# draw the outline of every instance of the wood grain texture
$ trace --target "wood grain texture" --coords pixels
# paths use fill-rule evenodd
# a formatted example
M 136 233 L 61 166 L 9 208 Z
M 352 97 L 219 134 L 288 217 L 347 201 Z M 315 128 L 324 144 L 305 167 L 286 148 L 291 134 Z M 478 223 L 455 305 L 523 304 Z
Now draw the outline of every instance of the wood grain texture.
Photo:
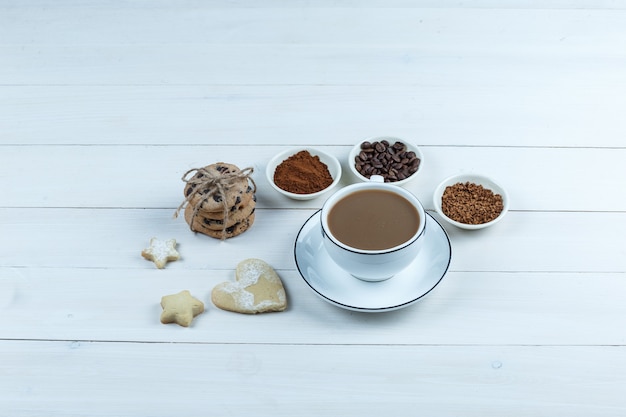
M 563 69 L 546 78 L 553 65 L 532 70 L 521 64 L 518 68 L 495 68 L 488 74 L 448 74 L 441 80 L 420 79 L 395 86 L 372 85 L 370 81 L 358 82 L 362 85 L 275 85 L 280 81 L 263 78 L 269 85 L 196 85 L 2 86 L 4 99 L 0 102 L 0 144 L 139 144 L 148 145 L 197 144 L 302 144 L 346 145 L 371 136 L 394 134 L 421 145 L 486 146 L 585 147 L 624 148 L 625 129 L 621 119 L 621 109 L 626 107 L 626 88 L 621 80 L 620 64 L 608 61 L 603 67 L 613 72 L 606 75 L 587 68 L 582 75 Z M 372 68 L 371 62 L 344 68 L 348 74 L 363 74 L 361 68 Z M 62 68 L 61 73 L 94 74 L 92 69 Z M 134 73 L 131 68 L 112 71 L 104 68 L 106 74 Z M 294 60 L 297 53 L 285 50 L 285 59 Z M 336 51 L 339 56 L 354 54 L 352 46 L 348 51 Z M 513 78 L 494 84 L 499 75 Z M 441 69 L 436 66 L 426 70 L 441 75 Z M 389 62 L 388 57 L 375 57 L 376 62 Z M 240 52 L 248 58 L 257 49 Z M 140 79 L 119 81 L 125 83 L 142 83 Z M 350 56 L 344 59 L 351 63 L 359 58 Z M 301 75 L 302 69 L 285 70 Z M 508 58 L 503 58 L 506 65 L 515 66 Z M 361 51 L 366 56 L 376 55 L 371 51 Z M 457 63 L 462 69 L 468 70 L 466 63 Z M 255 60 L 262 62 L 265 58 L 260 54 Z M 34 63 L 35 68 L 51 65 Z M 419 68 L 429 68 L 430 64 L 422 63 Z M 311 61 L 320 62 L 321 57 L 312 57 Z M 382 73 L 385 69 L 375 68 L 373 72 Z M 295 80 L 297 84 L 314 80 Z M 223 69 L 230 75 L 235 70 Z M 396 81 L 398 74 L 389 74 Z M 440 64 L 447 68 L 451 62 Z
M 331 352 L 334 345 L 474 345 L 489 346 L 522 345 L 550 346 L 563 345 L 620 346 L 624 344 L 623 328 L 626 323 L 626 307 L 622 306 L 624 273 L 467 272 L 451 270 L 433 292 L 414 305 L 402 310 L 385 313 L 355 313 L 330 305 L 311 290 L 295 270 L 276 268 L 285 286 L 289 307 L 285 312 L 250 316 L 220 310 L 210 302 L 211 289 L 218 283 L 234 280 L 234 267 L 243 257 L 234 261 L 231 268 L 185 270 L 178 268 L 155 269 L 55 268 L 3 268 L 2 295 L 0 303 L 5 319 L 3 338 L 9 340 L 75 340 L 177 343 L 311 345 L 327 345 Z M 160 324 L 161 296 L 177 293 L 185 289 L 205 303 L 206 311 L 195 318 L 189 328 Z
M 168 270 L 232 269 L 241 258 L 261 257 L 278 269 L 295 269 L 293 247 L 298 231 L 315 210 L 257 210 L 255 221 L 251 228 L 240 236 L 223 241 L 191 232 L 183 218 L 172 219 L 173 210 L 137 210 L 1 209 L 1 225 L 5 241 L 1 266 L 21 268 L 30 266 L 57 268 L 65 266 L 77 268 L 140 269 L 153 269 L 155 265 L 139 256 L 153 235 L 162 239 L 176 238 L 184 261 L 168 264 Z M 626 234 L 626 213 L 511 212 L 495 227 L 479 231 L 464 231 L 448 225 L 444 226 L 448 231 L 453 249 L 453 257 L 450 268 L 457 271 L 554 272 L 623 272 L 626 268 L 625 247 L 614 244 Z
M 224 416 L 254 414 L 261 410 L 278 416 L 311 415 L 339 413 L 348 416 L 377 415 L 388 413 L 403 416 L 414 415 L 416 409 L 443 416 L 525 415 L 540 416 L 548 414 L 578 416 L 622 414 L 626 408 L 623 396 L 612 395 L 613 387 L 624 384 L 623 347 L 563 346 L 558 347 L 506 346 L 491 347 L 393 346 L 334 346 L 330 355 L 327 346 L 271 345 L 231 345 L 100 343 L 69 342 L 6 342 L 1 345 L 0 352 L 10 360 L 5 372 L 7 376 L 19 380 L 0 394 L 5 410 L 13 415 L 65 415 L 69 408 L 79 415 L 106 416 L 112 413 L 121 416 L 144 414 L 163 416 L 219 411 Z M 20 371 L 25 367 L 38 369 L 37 373 L 25 375 Z M 64 372 L 56 372 L 62 365 Z
M 407 0 L 179 1 L 0 0 L 0 391 L 0 417 L 61 416 L 284 415 L 383 416 L 622 416 L 626 414 L 625 379 L 626 199 L 626 128 L 622 114 L 626 104 L 626 4 L 613 0 L 411 1 Z M 423 171 L 408 187 L 433 214 L 432 194 L 439 181 L 458 172 L 491 174 L 511 195 L 511 212 L 495 227 L 473 233 L 445 225 L 453 253 L 448 273 L 434 291 L 411 307 L 383 314 L 354 313 L 331 305 L 312 292 L 299 274 L 292 253 L 298 230 L 325 200 L 293 201 L 276 194 L 265 178 L 265 165 L 274 154 L 292 146 L 317 146 L 342 160 L 342 187 L 354 182 L 346 158 L 352 145 L 376 135 L 395 135 L 417 144 L 424 154 Z M 253 167 L 258 199 L 255 225 L 243 235 L 223 242 L 190 232 L 184 220 L 171 217 L 183 198 L 182 173 L 218 161 Z M 290 302 L 285 312 L 252 316 L 221 311 L 209 301 L 212 287 L 232 279 L 237 262 L 250 257 L 262 258 L 278 271 Z M 159 323 L 161 297 L 186 289 L 207 307 L 189 328 Z M 153 236 L 177 239 L 182 259 L 160 270 L 139 255 Z
M 7 7 L 0 16 L 0 45 L 4 62 L 0 67 L 0 83 L 5 98 L 0 105 L 3 143 L 149 143 L 243 143 L 256 136 L 264 143 L 281 143 L 286 139 L 300 143 L 337 143 L 392 130 L 427 144 L 561 146 L 623 147 L 624 128 L 620 119 L 626 93 L 622 78 L 625 12 L 615 3 L 612 10 L 588 10 L 583 3 L 552 3 L 550 8 L 528 9 L 530 3 L 518 2 L 515 8 L 486 8 L 480 3 L 462 8 L 418 8 L 318 7 L 256 7 L 247 2 L 237 7 L 216 3 L 177 7 L 161 2 L 150 5 L 103 3 L 97 7 L 79 1 L 68 7 Z M 32 125 L 45 125 L 46 136 L 34 131 Z
M 176 208 L 182 202 L 184 185 L 180 177 L 188 170 L 221 161 L 255 169 L 252 176 L 257 186 L 259 208 L 320 208 L 326 196 L 310 201 L 295 201 L 279 195 L 268 183 L 265 172 L 267 163 L 275 154 L 298 145 L 287 141 L 282 145 L 265 145 L 257 140 L 249 139 L 248 145 L 235 146 L 189 145 L 154 146 L 147 145 L 83 146 L 1 146 L 4 163 L 0 165 L 0 190 L 7 190 L 0 199 L 0 207 L 15 208 L 21 207 L 80 208 Z M 621 191 L 626 175 L 626 149 L 568 148 L 543 148 L 452 146 L 423 146 L 424 159 L 419 174 L 406 188 L 415 193 L 427 209 L 433 209 L 432 195 L 439 182 L 451 175 L 462 172 L 479 173 L 491 176 L 505 187 L 511 198 L 511 210 L 536 211 L 626 211 L 626 201 Z M 359 138 L 349 145 L 320 146 L 320 149 L 336 156 L 342 163 L 342 186 L 356 181 L 348 166 L 348 154 L 351 147 L 365 138 Z

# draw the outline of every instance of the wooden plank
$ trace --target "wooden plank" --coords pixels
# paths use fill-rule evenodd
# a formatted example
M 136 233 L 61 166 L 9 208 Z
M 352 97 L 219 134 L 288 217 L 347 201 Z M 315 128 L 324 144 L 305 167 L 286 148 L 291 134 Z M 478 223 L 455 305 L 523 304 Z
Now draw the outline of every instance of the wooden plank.
M 284 197 L 272 189 L 265 176 L 266 163 L 278 152 L 291 147 L 286 137 L 283 146 L 259 146 L 255 138 L 249 138 L 246 146 L 142 146 L 0 146 L 0 190 L 6 190 L 0 199 L 0 207 L 141 208 L 168 208 L 171 212 L 182 202 L 184 185 L 181 178 L 186 171 L 220 161 L 234 163 L 241 168 L 253 166 L 259 208 L 320 208 L 327 196 L 309 201 L 295 201 Z M 491 175 L 507 189 L 511 199 L 511 210 L 580 211 L 626 211 L 626 197 L 619 190 L 624 188 L 626 149 L 550 148 L 424 146 L 422 172 L 406 188 L 415 193 L 429 211 L 433 209 L 432 194 L 439 182 L 451 175 L 461 172 L 470 172 Z M 345 139 L 342 146 L 319 146 L 324 150 L 339 157 L 343 166 L 342 186 L 356 181 L 348 166 L 349 139 L 357 143 L 364 138 Z
M 564 9 L 617 10 L 626 8 L 620 1 L 612 0 L 509 0 L 505 2 L 497 0 L 470 0 L 459 4 L 457 0 L 358 0 L 319 0 L 313 3 L 307 0 L 291 0 L 287 3 L 283 0 L 266 0 L 261 3 L 254 0 L 239 0 L 235 2 L 227 0 L 178 0 L 175 5 L 166 0 L 139 0 L 125 3 L 121 3 L 114 0 L 103 0 L 97 3 L 100 8 L 115 8 L 125 10 L 141 9 L 148 6 L 154 8 L 176 10 L 185 8 L 198 9 L 244 9 L 248 8 L 269 9 L 279 8 L 284 9 L 337 8 L 381 8 L 428 9 L 432 8 L 447 9 L 472 9 L 476 8 L 505 9 Z M 49 0 L 29 0 L 27 4 L 20 4 L 21 9 L 29 10 L 51 5 Z M 73 0 L 70 5 L 75 8 L 94 8 L 94 4 L 88 0 Z M 0 8 L 11 8 L 12 2 L 0 3 Z M 56 2 L 55 7 L 68 7 L 63 4 Z
M 61 267 L 151 270 L 155 266 L 139 256 L 151 237 L 176 238 L 185 260 L 171 265 L 170 271 L 183 271 L 199 269 L 231 269 L 239 259 L 250 257 L 263 257 L 278 269 L 294 269 L 293 246 L 298 230 L 315 210 L 257 210 L 255 222 L 251 228 L 243 234 L 224 242 L 199 234 L 192 233 L 183 219 L 172 219 L 173 210 L 77 210 L 1 209 L 0 225 L 3 237 L 1 265 L 7 267 L 34 267 L 57 268 Z M 625 213 L 578 213 L 512 212 L 496 226 L 480 231 L 463 231 L 447 225 L 453 249 L 451 269 L 459 271 L 618 272 L 626 270 L 626 258 L 623 246 L 615 244 L 626 234 Z
M 282 81 L 282 70 L 256 68 L 254 74 L 240 74 L 241 79 L 254 83 L 258 75 L 268 85 L 226 86 L 217 83 L 239 82 L 226 79 L 247 66 L 235 64 L 238 68 L 221 68 L 219 74 L 209 75 L 210 69 L 198 69 L 201 78 L 172 80 L 196 85 L 0 86 L 0 144 L 232 144 L 262 143 L 267 145 L 288 143 L 311 144 L 350 144 L 366 137 L 387 134 L 410 138 L 423 145 L 538 146 L 623 147 L 626 128 L 621 121 L 620 109 L 626 107 L 626 85 L 620 81 L 626 62 L 608 62 L 590 78 L 588 65 L 564 61 L 555 65 L 539 60 L 530 65 L 503 58 L 497 69 L 490 58 L 473 58 L 473 62 L 450 66 L 447 58 L 426 64 L 417 62 L 406 68 L 398 60 L 403 51 L 383 49 L 357 51 L 349 47 L 344 67 L 332 69 L 331 73 L 340 72 L 361 85 L 308 85 L 328 82 L 312 72 L 308 79 L 292 80 L 305 85 L 271 85 Z M 171 70 L 176 74 L 187 74 L 182 68 L 167 69 L 162 65 L 146 64 L 146 71 L 120 67 L 112 69 L 105 63 L 77 72 L 94 78 L 88 83 L 108 84 L 104 77 L 126 77 L 134 73 L 137 79 L 120 79 L 113 82 L 145 84 Z M 58 65 L 50 62 L 22 63 L 15 71 L 27 83 L 66 83 L 62 80 L 38 80 L 36 74 L 26 74 L 32 68 L 47 73 L 76 74 L 75 58 L 71 52 L 52 51 L 52 57 L 66 56 L 70 63 Z M 305 74 L 295 69 L 288 70 L 300 52 L 282 51 L 286 54 L 271 62 L 262 58 L 264 52 L 255 47 L 224 59 L 231 63 L 257 53 L 259 65 L 285 66 L 288 73 Z M 395 83 L 401 70 L 419 78 L 403 80 L 400 85 L 378 85 L 377 75 L 389 71 L 379 66 L 389 64 L 391 59 Z M 311 62 L 294 64 L 310 67 L 312 62 L 337 61 L 310 55 Z M 149 61 L 137 51 L 128 51 L 130 56 L 143 62 Z M 168 61 L 176 65 L 197 61 L 178 58 Z M 161 60 L 161 48 L 154 48 Z M 451 70 L 463 73 L 444 73 Z
M 130 3 L 125 6 L 115 3 L 93 5 L 88 3 L 44 7 L 4 7 L 0 20 L 0 37 L 2 44 L 64 44 L 68 45 L 135 44 L 321 44 L 329 45 L 400 44 L 430 45 L 435 47 L 455 45 L 461 49 L 468 45 L 494 45 L 516 47 L 521 44 L 554 46 L 562 43 L 564 35 L 570 44 L 580 43 L 585 46 L 587 40 L 596 39 L 599 45 L 618 47 L 625 11 L 616 7 L 606 10 L 591 9 L 449 8 L 288 7 L 229 8 L 198 3 L 192 8 L 173 6 L 165 2 L 143 7 Z
M 626 221 L 624 124 L 620 110 L 626 106 L 625 5 L 611 0 L 513 0 L 503 4 L 494 0 L 453 1 L 409 0 L 233 1 L 166 0 L 33 2 L 0 1 L 0 309 L 4 317 L 0 342 L 0 416 L 279 415 L 586 416 L 626 415 L 624 336 L 626 309 L 623 302 Z M 317 145 L 345 160 L 352 144 L 375 134 L 395 134 L 419 144 L 425 155 L 423 176 L 408 186 L 432 212 L 431 195 L 438 181 L 458 171 L 492 173 L 511 193 L 513 211 L 496 227 L 473 233 L 446 226 L 454 251 L 449 273 L 435 290 L 414 306 L 385 314 L 356 313 L 337 308 L 317 297 L 300 277 L 293 259 L 293 244 L 300 226 L 324 201 L 296 202 L 278 197 L 264 178 L 265 163 L 278 151 L 296 144 Z M 251 231 L 223 243 L 189 231 L 184 220 L 171 218 L 182 197 L 181 176 L 186 170 L 221 160 L 254 167 L 258 190 L 258 217 Z M 209 301 L 212 287 L 232 278 L 235 264 L 248 256 L 266 259 L 284 279 L 290 307 L 283 313 L 248 316 L 219 310 Z M 161 296 L 185 289 L 204 301 L 207 309 L 189 328 L 159 323 Z M 152 236 L 177 238 L 183 259 L 160 271 L 139 255 Z M 355 180 L 346 174 L 342 186 Z
M 68 414 L 98 416 L 170 415 L 213 413 L 223 416 L 251 414 L 285 416 L 317 414 L 351 416 L 376 415 L 414 415 L 415 411 L 432 416 L 478 416 L 493 415 L 522 416 L 564 415 L 573 416 L 616 416 L 626 412 L 626 400 L 615 392 L 615 386 L 624 386 L 626 370 L 623 348 L 609 347 L 547 347 L 509 346 L 487 347 L 465 346 L 334 346 L 331 354 L 327 354 L 328 346 L 234 345 L 95 343 L 6 342 L 0 345 L 0 351 L 5 359 L 0 380 L 0 402 L 8 416 L 63 416 Z M 37 369 L 32 373 L 25 373 L 23 369 Z
M 183 137 L 186 143 L 200 143 L 210 137 L 241 143 L 244 138 L 261 136 L 268 144 L 283 135 L 308 144 L 322 136 L 329 143 L 338 138 L 368 136 L 385 129 L 426 139 L 424 143 L 494 145 L 513 142 L 525 145 L 623 146 L 619 109 L 624 107 L 622 32 L 624 11 L 555 10 L 431 9 L 331 9 L 253 8 L 246 10 L 197 5 L 192 12 L 161 3 L 147 10 L 133 5 L 104 4 L 94 8 L 79 2 L 71 8 L 8 8 L 0 17 L 1 78 L 0 125 L 5 143 L 170 143 Z M 303 126 L 302 115 L 319 114 L 314 123 Z M 358 25 L 338 25 L 356 12 Z M 154 23 L 165 17 L 171 26 L 169 31 Z M 46 137 L 32 127 L 44 124 Z M 371 31 L 393 21 L 384 32 Z M 126 8 L 126 13 L 117 12 L 116 6 Z M 270 21 L 274 30 L 264 30 Z
M 66 340 L 152 342 L 355 345 L 371 344 L 420 345 L 624 345 L 622 330 L 626 324 L 626 309 L 622 300 L 625 277 L 623 272 L 610 273 L 449 272 L 435 290 L 417 303 L 401 310 L 384 313 L 357 313 L 332 306 L 313 292 L 295 270 L 277 268 L 287 292 L 289 306 L 286 312 L 250 316 L 219 310 L 210 300 L 211 289 L 221 282 L 233 280 L 235 264 L 247 256 L 231 253 L 231 268 L 217 269 L 208 265 L 201 269 L 183 269 L 172 266 L 164 270 L 119 268 L 0 268 L 2 276 L 0 306 L 3 312 L 3 339 L 20 340 Z M 187 289 L 205 304 L 206 312 L 195 318 L 190 328 L 160 324 L 159 319 L 162 310 L 159 304 L 162 296 Z
M 621 39 L 591 39 L 584 45 L 555 44 L 551 47 L 543 43 L 518 45 L 513 52 L 510 45 L 496 43 L 491 49 L 484 44 L 464 47 L 455 44 L 436 47 L 431 44 L 416 46 L 400 42 L 394 45 L 358 45 L 337 43 L 332 46 L 279 44 L 275 45 L 222 44 L 146 45 L 89 44 L 69 45 L 1 45 L 5 64 L 0 70 L 2 86 L 37 85 L 99 86 L 150 85 L 170 86 L 177 85 L 278 85 L 283 86 L 296 85 L 449 86 L 459 90 L 459 98 L 463 98 L 463 88 L 499 88 L 507 91 L 517 86 L 537 89 L 537 94 L 553 92 L 574 96 L 579 91 L 607 88 L 611 82 L 618 88 L 623 88 L 619 75 L 624 63 L 620 53 Z

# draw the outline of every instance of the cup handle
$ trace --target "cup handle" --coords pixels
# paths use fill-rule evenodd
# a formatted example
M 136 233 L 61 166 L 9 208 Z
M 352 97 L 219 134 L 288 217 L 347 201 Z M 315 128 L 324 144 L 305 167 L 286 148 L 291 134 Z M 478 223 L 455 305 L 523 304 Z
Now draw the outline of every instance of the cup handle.
M 374 182 L 380 183 L 384 183 L 384 177 L 379 175 L 372 175 L 369 180 L 369 181 Z

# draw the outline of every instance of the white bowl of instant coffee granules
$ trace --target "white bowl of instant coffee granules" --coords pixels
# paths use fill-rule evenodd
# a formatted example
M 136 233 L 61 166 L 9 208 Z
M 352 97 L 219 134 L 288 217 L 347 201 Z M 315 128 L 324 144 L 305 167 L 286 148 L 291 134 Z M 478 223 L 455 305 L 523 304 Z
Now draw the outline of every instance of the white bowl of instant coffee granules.
M 372 175 L 381 175 L 387 183 L 401 186 L 413 180 L 422 169 L 423 161 L 423 156 L 418 147 L 400 138 L 389 136 L 381 136 L 364 140 L 353 147 L 349 154 L 348 164 L 353 174 L 361 181 L 368 181 Z
M 496 223 L 502 219 L 508 210 L 509 200 L 506 190 L 490 178 L 482 175 L 470 174 L 460 174 L 448 178 L 441 182 L 434 191 L 433 200 L 436 211 L 442 218 L 451 224 L 460 228 L 473 230 L 487 227 Z
M 308 200 L 316 198 L 328 192 L 339 183 L 342 172 L 341 165 L 336 157 L 320 150 L 310 147 L 299 147 L 282 151 L 273 157 L 266 166 L 266 177 L 271 186 L 280 193 L 295 200 Z

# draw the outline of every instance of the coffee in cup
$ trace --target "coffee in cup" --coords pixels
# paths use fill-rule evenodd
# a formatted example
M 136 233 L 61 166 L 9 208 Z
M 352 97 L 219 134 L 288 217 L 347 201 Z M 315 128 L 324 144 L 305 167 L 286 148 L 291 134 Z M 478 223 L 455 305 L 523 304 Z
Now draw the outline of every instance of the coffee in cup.
M 422 246 L 426 220 L 423 207 L 417 198 L 405 188 L 379 182 L 375 179 L 369 182 L 350 185 L 336 192 L 325 203 L 321 212 L 321 222 L 324 245 L 330 257 L 342 268 L 357 278 L 368 281 L 379 281 L 387 279 L 404 269 L 414 260 Z

